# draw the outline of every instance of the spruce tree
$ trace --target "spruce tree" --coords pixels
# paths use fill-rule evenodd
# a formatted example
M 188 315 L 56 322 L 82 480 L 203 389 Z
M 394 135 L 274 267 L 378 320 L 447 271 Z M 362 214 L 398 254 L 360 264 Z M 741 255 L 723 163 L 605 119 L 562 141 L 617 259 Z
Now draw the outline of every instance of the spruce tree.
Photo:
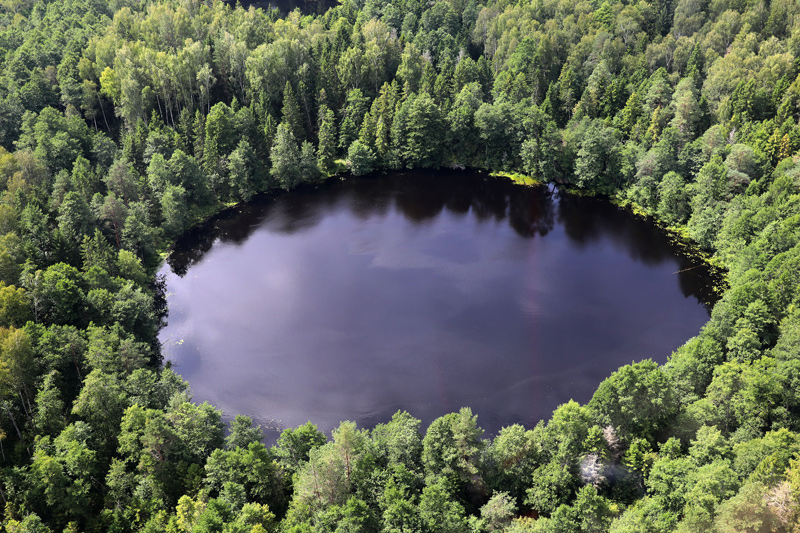
M 328 172 L 332 166 L 336 153 L 336 139 L 335 116 L 332 110 L 325 106 L 321 106 L 320 111 L 321 123 L 319 131 L 318 157 L 319 165 L 323 171 Z
M 302 140 L 306 137 L 300 108 L 293 90 L 290 83 L 287 81 L 284 89 L 282 113 L 282 123 L 287 125 L 296 140 Z

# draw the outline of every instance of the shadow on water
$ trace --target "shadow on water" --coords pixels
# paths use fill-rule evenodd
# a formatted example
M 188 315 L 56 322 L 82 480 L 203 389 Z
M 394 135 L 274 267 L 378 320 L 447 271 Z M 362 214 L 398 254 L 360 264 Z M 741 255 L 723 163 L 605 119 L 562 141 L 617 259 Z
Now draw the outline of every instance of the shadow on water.
M 270 231 L 289 235 L 313 228 L 334 206 L 345 205 L 352 215 L 363 220 L 384 214 L 396 207 L 408 221 L 421 225 L 433 220 L 444 211 L 457 215 L 472 212 L 479 221 L 507 221 L 516 234 L 525 239 L 548 235 L 557 220 L 577 247 L 588 246 L 601 239 L 608 239 L 635 261 L 653 266 L 675 258 L 680 262 L 676 273 L 683 296 L 696 298 L 709 308 L 717 300 L 710 268 L 696 259 L 682 254 L 680 248 L 658 227 L 602 199 L 574 195 L 545 187 L 523 187 L 506 180 L 474 172 L 455 171 L 421 172 L 410 171 L 387 175 L 331 180 L 321 184 L 300 186 L 290 193 L 275 192 L 259 195 L 250 202 L 225 211 L 188 231 L 178 240 L 166 262 L 177 276 L 184 276 L 192 265 L 199 263 L 216 242 L 243 244 L 258 228 L 267 227 Z
M 314 14 L 322 14 L 330 8 L 338 3 L 334 0 L 241 0 L 238 2 L 225 0 L 232 5 L 241 4 L 243 8 L 247 9 L 252 6 L 257 9 L 262 9 L 266 11 L 273 9 L 278 9 L 282 16 L 298 8 L 303 15 Z
M 191 266 L 198 263 L 217 241 L 236 244 L 244 243 L 255 230 L 265 225 L 273 232 L 291 234 L 314 227 L 333 206 L 346 205 L 354 216 L 364 220 L 376 215 L 382 215 L 395 207 L 410 221 L 421 225 L 436 218 L 444 210 L 457 215 L 473 212 L 479 221 L 508 219 L 510 226 L 522 237 L 544 236 L 552 229 L 554 221 L 554 204 L 549 190 L 544 187 L 524 188 L 507 181 L 472 172 L 440 171 L 435 174 L 407 172 L 385 176 L 351 177 L 344 180 L 329 180 L 323 184 L 299 186 L 290 193 L 275 192 L 259 195 L 250 202 L 224 211 L 210 220 L 191 229 L 178 239 L 167 261 L 174 273 L 183 277 Z
M 722 281 L 720 273 L 695 257 L 687 256 L 682 250 L 662 229 L 645 219 L 634 216 L 624 209 L 614 205 L 604 199 L 578 196 L 569 194 L 558 194 L 558 222 L 563 225 L 570 239 L 578 246 L 586 246 L 600 239 L 607 238 L 620 250 L 624 251 L 632 260 L 649 265 L 657 265 L 672 259 L 677 260 L 678 266 L 675 272 L 682 292 L 685 297 L 696 297 L 709 311 L 719 297 L 713 288 Z

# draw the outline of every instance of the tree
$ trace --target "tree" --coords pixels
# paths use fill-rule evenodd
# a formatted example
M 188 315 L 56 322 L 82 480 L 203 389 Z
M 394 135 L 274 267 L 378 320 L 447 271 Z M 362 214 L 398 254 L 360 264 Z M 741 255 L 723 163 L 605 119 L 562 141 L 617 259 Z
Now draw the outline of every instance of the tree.
M 721 533 L 732 533 L 736 531 L 751 531 L 759 533 L 764 533 L 781 530 L 779 517 L 773 512 L 764 496 L 767 491 L 765 486 L 755 483 L 750 483 L 743 486 L 737 495 L 720 505 L 714 524 L 715 530 Z
M 39 366 L 36 361 L 31 339 L 25 330 L 13 328 L 0 328 L 0 400 L 5 401 L 11 400 L 15 402 L 19 400 L 22 411 L 29 420 L 33 420 L 33 402 L 35 398 L 36 388 Z
M 479 144 L 478 133 L 475 127 L 474 120 L 476 111 L 480 108 L 482 101 L 482 91 L 479 83 L 473 82 L 463 86 L 457 94 L 447 116 L 448 126 L 448 142 L 454 147 L 453 152 L 456 160 L 465 164 L 471 161 L 475 154 Z M 469 58 L 460 61 L 459 66 L 466 62 Z
M 400 155 L 406 166 L 410 168 L 419 167 L 437 167 L 440 163 L 440 140 L 443 136 L 444 130 L 444 122 L 440 110 L 428 93 L 422 93 L 416 96 L 408 98 L 402 105 L 395 118 L 398 132 L 393 124 L 392 142 L 397 143 L 400 149 Z
M 422 527 L 421 520 L 418 507 L 415 503 L 411 488 L 401 483 L 399 485 L 392 477 L 387 482 L 383 492 L 380 498 L 380 502 L 383 512 L 381 517 L 385 528 L 391 528 L 396 531 L 419 531 Z
M 166 466 L 174 447 L 178 444 L 178 436 L 162 411 L 153 409 L 145 409 L 137 404 L 127 408 L 122 418 L 119 436 L 119 452 L 130 459 L 139 471 L 146 475 L 155 475 L 160 473 Z
M 34 290 L 34 298 L 39 298 L 41 302 L 39 314 L 39 318 L 55 324 L 66 324 L 83 323 L 82 316 L 84 308 L 84 300 L 85 296 L 79 271 L 71 266 L 63 263 L 59 263 L 50 267 L 42 273 L 40 284 Z
M 493 490 L 503 489 L 520 504 L 524 499 L 528 483 L 538 465 L 540 456 L 534 431 L 527 430 L 519 424 L 515 424 L 501 429 L 486 451 L 487 472 L 486 477 L 487 485 Z
M 348 153 L 348 159 L 351 171 L 356 176 L 368 174 L 374 170 L 375 156 L 371 149 L 359 140 L 355 140 L 350 146 Z
M 624 366 L 614 373 L 599 386 L 588 406 L 601 426 L 611 425 L 618 430 L 620 437 L 627 440 L 636 437 L 652 438 L 675 413 L 676 403 L 670 379 L 657 364 L 650 360 Z
M 256 155 L 248 141 L 243 138 L 239 143 L 237 147 L 231 154 L 228 161 L 229 182 L 232 193 L 235 198 L 245 201 L 249 201 L 252 197 L 260 188 L 261 183 L 258 177 L 257 160 Z
M 519 152 L 516 125 L 520 122 L 515 115 L 515 111 L 510 103 L 506 101 L 501 101 L 494 104 L 483 103 L 475 113 L 475 124 L 483 145 L 483 167 L 494 169 L 508 168 L 516 161 Z
M 343 114 L 339 130 L 339 147 L 346 150 L 358 136 L 365 115 L 368 109 L 368 100 L 360 89 L 354 88 L 347 93 L 347 102 Z
M 203 154 L 203 167 L 207 174 L 215 174 L 224 175 L 224 169 L 222 165 L 222 160 L 227 157 L 236 145 L 235 133 L 233 123 L 233 112 L 229 106 L 221 102 L 212 107 L 205 119 L 205 124 Z
M 620 186 L 620 143 L 616 130 L 602 126 L 602 122 L 595 121 L 590 123 L 583 136 L 575 164 L 575 172 L 578 185 L 583 188 L 592 188 L 610 194 Z
M 453 500 L 447 488 L 447 480 L 439 479 L 433 484 L 426 486 L 423 490 L 419 505 L 420 519 L 428 531 L 440 531 L 444 533 L 453 533 L 462 532 L 468 530 L 464 509 L 458 502 Z
M 212 452 L 205 466 L 206 474 L 205 482 L 214 492 L 224 499 L 226 494 L 233 490 L 234 486 L 243 488 L 247 503 L 267 504 L 270 509 L 280 512 L 285 508 L 285 500 L 282 474 L 269 451 L 260 442 L 252 441 L 246 446 L 227 450 L 216 449 Z
M 702 117 L 699 102 L 698 92 L 693 79 L 689 78 L 684 78 L 678 84 L 675 90 L 671 104 L 674 109 L 674 116 L 669 125 L 677 129 L 682 139 L 687 140 L 694 138 Z
M 241 415 L 237 415 L 230 424 L 229 430 L 229 434 L 225 439 L 225 444 L 227 449 L 246 448 L 252 443 L 260 443 L 265 437 L 263 431 L 260 426 L 253 426 L 252 418 Z
M 165 190 L 161 198 L 161 206 L 164 223 L 163 227 L 166 234 L 170 236 L 177 236 L 185 229 L 188 218 L 187 214 L 188 206 L 186 200 L 186 192 L 183 187 L 170 185 Z
M 591 532 L 600 533 L 608 530 L 613 513 L 608 501 L 597 493 L 597 489 L 592 486 L 585 486 L 578 491 L 576 500 L 572 506 L 562 505 L 555 511 L 549 519 L 541 519 L 540 526 L 544 526 L 540 530 L 568 531 L 581 532 Z
M 378 525 L 375 520 L 372 511 L 366 502 L 356 497 L 350 497 L 341 509 L 341 518 L 337 519 L 336 533 L 355 533 L 365 531 L 371 531 L 376 529 Z
M 557 461 L 552 461 L 537 468 L 532 474 L 532 486 L 528 488 L 525 503 L 542 514 L 549 514 L 554 513 L 559 506 L 567 503 L 576 486 L 576 479 L 572 472 Z
M 368 443 L 368 435 L 365 431 L 357 429 L 355 423 L 350 421 L 343 421 L 332 433 L 334 451 L 340 455 L 342 461 L 346 483 L 348 487 L 354 484 L 354 478 L 357 474 L 359 463 L 363 456 Z
M 433 421 L 426 432 L 423 442 L 422 459 L 426 475 L 431 478 L 442 477 L 448 481 L 461 486 L 468 486 L 475 490 L 482 490 L 483 483 L 478 466 L 479 455 L 484 445 L 480 440 L 483 430 L 477 426 L 477 416 L 474 416 L 469 408 L 462 408 L 459 412 L 446 415 Z
M 376 454 L 386 466 L 401 464 L 413 471 L 421 470 L 420 457 L 423 449 L 421 436 L 419 432 L 420 420 L 414 418 L 405 411 L 398 411 L 392 417 L 391 421 L 385 424 L 377 424 L 372 431 L 372 439 L 376 449 Z
M 87 342 L 84 356 L 90 368 L 97 369 L 109 374 L 128 374 L 137 369 L 145 366 L 149 358 L 149 349 L 147 345 L 137 341 L 132 335 L 121 328 L 118 323 L 111 327 L 91 326 L 87 329 Z
M 94 369 L 85 379 L 79 395 L 73 404 L 72 413 L 81 417 L 86 420 L 97 434 L 103 444 L 107 447 L 113 443 L 119 430 L 122 417 L 127 405 L 127 399 L 121 383 L 117 376 L 103 373 L 100 369 Z
M 300 171 L 301 165 L 301 155 L 295 138 L 289 127 L 285 124 L 281 123 L 278 128 L 275 140 L 270 153 L 270 158 L 272 162 L 271 174 L 280 184 L 283 188 L 287 190 L 292 188 L 301 182 L 303 177 Z
M 84 236 L 81 248 L 81 253 L 83 261 L 83 270 L 87 271 L 94 267 L 101 268 L 107 272 L 116 273 L 117 271 L 116 264 L 117 254 L 110 244 L 107 239 L 98 228 L 96 228 L 91 239 L 88 235 Z
M 336 153 L 336 137 L 335 114 L 326 106 L 322 106 L 319 111 L 321 122 L 319 132 L 319 142 L 317 151 L 319 155 L 319 166 L 323 172 L 330 172 Z
M 66 411 L 64 402 L 58 386 L 60 379 L 60 375 L 56 370 L 46 375 L 37 393 L 35 402 L 36 406 L 35 420 L 37 433 L 41 435 L 55 436 L 63 429 L 66 423 Z
M 674 31 L 677 37 L 684 35 L 689 36 L 693 35 L 702 25 L 705 19 L 706 14 L 704 8 L 704 3 L 690 0 L 679 0 L 676 5 L 674 13 Z
M 118 248 L 121 248 L 121 236 L 124 229 L 128 214 L 128 208 L 122 200 L 118 198 L 114 192 L 109 192 L 108 196 L 101 199 L 97 196 L 95 196 L 96 201 L 92 200 L 98 219 L 102 222 L 104 226 L 110 227 L 114 234 L 115 243 Z
M 287 429 L 282 432 L 277 441 L 275 449 L 275 453 L 281 466 L 290 472 L 294 472 L 304 463 L 308 461 L 311 451 L 325 444 L 326 438 L 324 434 L 319 431 L 316 425 L 309 422 L 295 429 Z
M 347 89 L 354 90 L 359 90 L 364 80 L 364 76 L 366 69 L 364 64 L 363 49 L 359 46 L 352 46 L 343 52 L 340 58 L 337 67 L 337 71 L 339 78 Z
M 214 199 L 209 188 L 208 182 L 200 167 L 197 160 L 180 149 L 176 149 L 167 163 L 171 178 L 171 184 L 183 187 L 191 204 L 200 207 L 204 207 L 212 203 Z
M 182 446 L 176 452 L 183 461 L 203 465 L 213 451 L 221 448 L 224 441 L 224 426 L 222 422 L 222 412 L 212 406 L 207 402 L 197 405 L 188 401 L 186 397 L 178 395 L 171 399 L 171 404 L 166 413 L 167 418 L 174 427 L 176 434 L 180 440 Z
M 671 224 L 680 224 L 685 221 L 690 213 L 689 200 L 685 182 L 681 176 L 674 172 L 668 172 L 658 185 L 658 192 L 659 200 L 657 212 L 661 219 Z
M 140 199 L 140 186 L 136 170 L 127 160 L 117 160 L 113 164 L 104 180 L 109 192 L 114 194 L 116 198 L 121 199 L 123 203 L 127 206 Z
M 12 519 L 9 519 L 6 528 L 9 533 L 52 533 L 52 530 L 45 525 L 37 514 L 33 513 L 28 513 L 21 521 Z
M 558 162 L 560 154 L 557 148 L 560 142 L 560 137 L 555 124 L 540 108 L 532 108 L 526 118 L 525 127 L 527 137 L 520 146 L 520 156 L 523 169 L 537 180 L 546 181 L 554 179 L 559 175 Z
M 134 253 L 141 258 L 143 263 L 146 264 L 157 261 L 156 249 L 159 236 L 158 232 L 158 228 L 154 228 L 150 222 L 148 210 L 146 205 L 139 202 L 131 203 L 120 237 L 122 247 Z
M 300 108 L 291 85 L 287 80 L 285 86 L 283 96 L 283 105 L 281 115 L 281 123 L 286 124 L 296 140 L 301 141 L 305 139 L 306 135 Z
M 346 469 L 345 458 L 336 448 L 333 443 L 328 443 L 322 446 L 314 448 L 309 452 L 308 461 L 300 466 L 294 478 L 295 491 L 293 500 L 293 504 L 307 505 L 311 510 L 318 512 L 332 506 L 343 505 L 346 501 L 351 488 Z
M 401 85 L 408 87 L 408 92 L 412 93 L 417 91 L 421 80 L 424 61 L 422 55 L 413 43 L 407 43 L 401 56 L 400 63 L 396 75 Z
M 88 128 L 83 120 L 75 116 L 67 117 L 62 113 L 51 107 L 46 107 L 38 114 L 28 112 L 23 116 L 22 133 L 17 143 L 18 148 L 31 150 L 48 168 L 53 173 L 63 170 L 71 170 L 78 156 L 88 156 L 89 140 L 89 132 Z
M 82 241 L 84 236 L 89 232 L 89 227 L 92 221 L 92 216 L 88 205 L 82 196 L 77 192 L 71 190 L 65 197 L 59 208 L 58 221 L 59 229 L 64 237 L 78 243 Z
M 319 178 L 321 174 L 321 171 L 318 162 L 318 156 L 312 144 L 304 140 L 301 146 L 300 161 L 300 174 L 303 181 L 313 181 Z
M 11 286 L 7 286 L 4 282 L 0 281 L 0 327 L 7 327 L 12 326 L 20 329 L 29 320 L 34 319 L 33 314 L 29 300 L 24 289 Z
M 515 516 L 517 508 L 514 502 L 514 498 L 503 492 L 498 492 L 492 496 L 486 504 L 481 509 L 481 518 L 484 522 L 487 533 L 501 532 L 505 530 Z

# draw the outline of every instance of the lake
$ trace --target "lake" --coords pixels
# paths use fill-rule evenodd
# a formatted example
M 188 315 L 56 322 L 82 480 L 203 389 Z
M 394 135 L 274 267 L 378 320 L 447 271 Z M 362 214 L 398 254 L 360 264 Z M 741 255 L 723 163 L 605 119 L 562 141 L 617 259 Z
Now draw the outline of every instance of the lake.
M 267 11 L 271 9 L 278 9 L 282 16 L 298 8 L 304 15 L 313 14 L 322 14 L 329 9 L 337 5 L 336 0 L 245 0 L 239 2 L 244 9 L 251 7 Z M 238 3 L 234 1 L 227 1 L 232 7 Z
M 569 399 L 587 403 L 601 381 L 622 365 L 647 358 L 663 363 L 674 349 L 696 334 L 708 318 L 708 304 L 715 299 L 709 272 L 703 265 L 683 255 L 663 231 L 604 200 L 565 194 L 552 186 L 528 188 L 475 172 L 427 171 L 338 180 L 262 196 L 198 226 L 179 239 L 161 271 L 167 278 L 169 318 L 160 335 L 164 356 L 190 384 L 196 401 L 208 401 L 224 410 L 226 417 L 244 413 L 267 428 L 270 440 L 282 429 L 312 421 L 327 433 L 342 420 L 353 420 L 362 428 L 388 421 L 396 410 L 406 410 L 426 425 L 438 417 L 468 405 L 478 416 L 478 423 L 492 435 L 505 425 L 520 423 L 531 427 Z

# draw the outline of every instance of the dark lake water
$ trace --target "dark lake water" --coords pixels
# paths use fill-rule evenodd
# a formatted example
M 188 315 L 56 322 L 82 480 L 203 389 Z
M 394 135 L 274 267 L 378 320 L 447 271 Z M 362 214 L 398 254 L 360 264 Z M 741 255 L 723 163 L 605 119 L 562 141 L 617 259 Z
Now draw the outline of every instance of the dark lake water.
M 649 357 L 663 364 L 672 350 L 694 335 L 709 317 L 705 303 L 714 297 L 707 271 L 682 255 L 661 230 L 602 200 L 568 195 L 546 187 L 524 188 L 505 180 L 467 172 L 428 172 L 339 180 L 259 198 L 245 206 L 227 212 L 181 237 L 163 269 L 169 292 L 169 324 L 161 333 L 164 356 L 191 385 L 196 401 L 209 400 L 228 415 L 245 414 L 271 428 L 293 427 L 311 420 L 326 432 L 348 419 L 365 428 L 388 420 L 400 408 L 421 419 L 424 427 L 435 418 L 469 405 L 489 434 L 510 423 L 532 426 L 570 398 L 585 404 L 603 379 L 623 364 Z
M 336 0 L 246 0 L 238 2 L 246 9 L 252 6 L 257 9 L 265 9 L 263 10 L 278 9 L 283 16 L 295 9 L 299 9 L 304 14 L 322 14 L 329 9 L 337 5 Z M 229 4 L 235 6 L 237 2 L 233 1 L 228 1 Z

